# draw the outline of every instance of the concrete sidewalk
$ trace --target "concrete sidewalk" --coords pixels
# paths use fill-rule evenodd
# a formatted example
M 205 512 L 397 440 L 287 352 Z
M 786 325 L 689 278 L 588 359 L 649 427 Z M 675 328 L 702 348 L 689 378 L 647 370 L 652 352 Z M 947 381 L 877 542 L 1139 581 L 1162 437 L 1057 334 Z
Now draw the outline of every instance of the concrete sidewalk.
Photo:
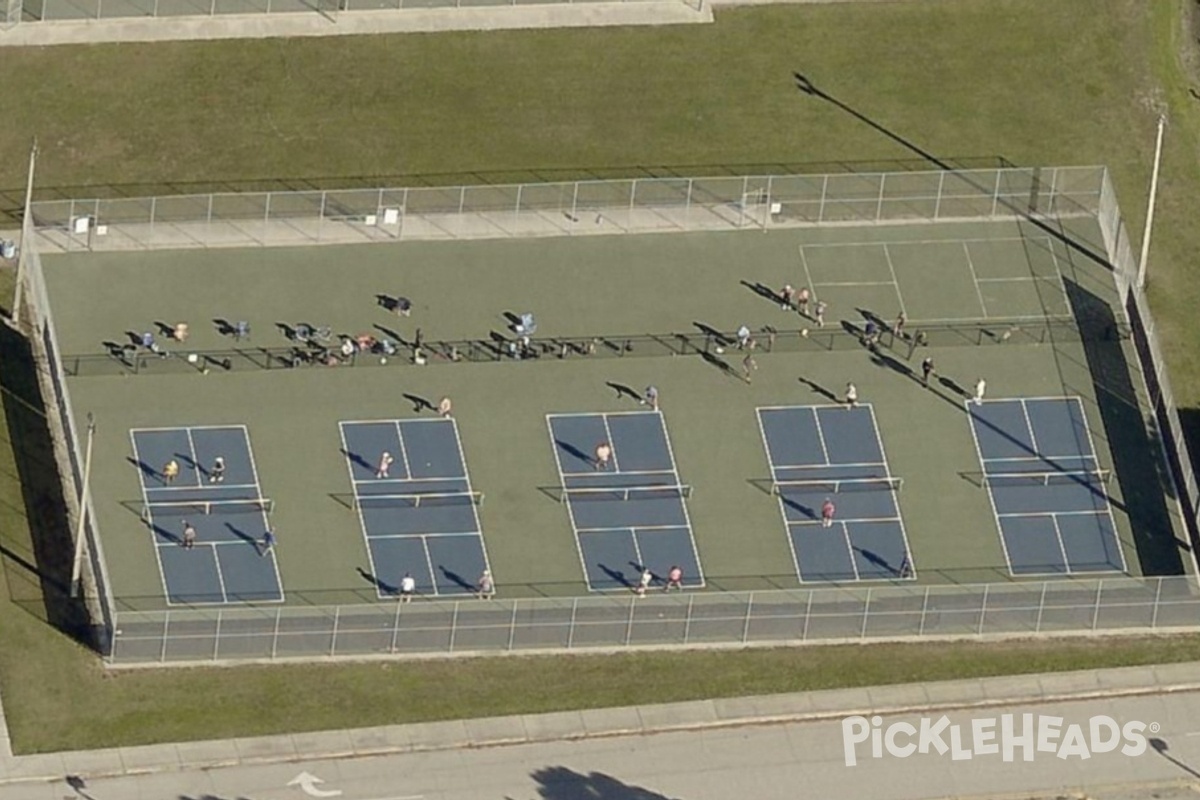
M 61 753 L 0 758 L 0 784 L 61 780 L 65 774 L 95 778 L 188 770 L 499 746 L 835 719 L 854 714 L 901 714 L 1200 691 L 1200 662 L 1182 664 L 992 678 L 699 701 L 680 703 L 391 726 L 374 728 Z
M 62 20 L 20 23 L 7 30 L 0 30 L 0 47 L 12 47 L 102 43 L 330 36 L 432 32 L 462 30 L 488 30 L 663 25 L 713 22 L 713 13 L 707 2 L 699 9 L 680 0 L 631 0 L 627 2 L 552 3 L 527 5 L 336 12 L 326 15 L 314 13 L 240 14 L 182 17 L 127 17 L 92 20 Z

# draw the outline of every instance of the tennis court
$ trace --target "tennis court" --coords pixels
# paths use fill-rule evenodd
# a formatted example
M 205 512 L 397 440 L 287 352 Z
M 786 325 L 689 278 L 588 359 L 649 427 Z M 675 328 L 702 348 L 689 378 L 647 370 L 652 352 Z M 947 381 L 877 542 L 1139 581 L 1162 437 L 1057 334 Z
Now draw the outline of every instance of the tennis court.
M 871 405 L 850 406 L 769 407 L 756 410 L 771 471 L 771 493 L 778 499 L 798 577 L 802 582 L 912 579 L 916 577 L 900 513 L 898 494 L 902 482 L 891 475 Z M 822 523 L 821 510 L 826 502 L 834 504 L 834 516 L 829 526 Z
M 171 605 L 204 605 L 256 602 L 279 602 L 285 600 L 275 552 L 264 543 L 271 506 L 259 483 L 246 427 L 195 427 L 130 430 L 134 463 L 140 476 L 142 492 L 141 518 L 151 531 L 166 602 Z M 185 543 L 184 531 L 190 527 L 195 533 L 195 543 Z M 168 476 L 167 464 L 178 466 L 178 475 Z M 224 460 L 224 472 L 213 467 L 218 459 Z
M 1126 571 L 1126 563 L 1119 541 L 1107 491 L 1108 471 L 1100 467 L 1080 398 L 1074 397 L 1053 398 L 1008 398 L 967 404 L 982 468 L 982 482 L 990 495 L 1011 572 L 1015 575 L 1045 575 Z
M 1081 333 L 1074 315 L 1112 309 L 1112 275 L 1038 227 L 998 221 L 749 231 L 192 251 L 155 251 L 44 256 L 78 426 L 90 411 L 97 421 L 92 493 L 119 604 L 140 612 L 180 605 L 286 603 L 286 609 L 357 604 L 391 607 L 406 573 L 416 581 L 418 600 L 471 597 L 485 569 L 493 574 L 498 598 L 558 600 L 629 591 L 648 568 L 659 591 L 671 567 L 680 566 L 689 593 L 891 584 L 959 584 L 1108 572 L 1176 574 L 1185 534 L 1175 501 L 1159 484 L 1158 452 L 1145 427 L 1145 391 L 1130 341 Z M 1009 454 L 990 442 L 964 400 L 980 375 L 999 398 L 1073 398 L 1070 413 L 1086 419 L 1092 444 L 1071 450 L 1040 430 L 1068 406 L 1029 407 L 1039 446 L 1021 468 L 1032 473 L 1110 471 L 1104 506 L 1054 487 L 1002 487 L 1003 476 L 964 481 L 964 473 L 999 473 Z M 150 352 L 136 375 L 110 352 L 143 331 L 170 331 L 180 321 L 191 324 L 186 344 L 157 335 L 166 357 Z M 337 350 L 344 339 L 390 341 L 396 352 L 357 351 L 351 360 L 274 357 L 299 347 Z M 776 299 L 787 284 L 808 287 L 827 307 L 825 327 Z M 132 518 L 120 502 L 141 496 L 157 531 L 151 539 L 123 535 Z M 744 353 L 727 348 L 743 325 L 758 342 L 752 383 L 737 369 Z M 511 357 L 514 318 L 537 315 L 527 357 Z M 479 342 L 478 356 L 439 357 L 445 342 Z M 176 543 L 184 516 L 199 532 L 193 551 Z M 296 344 L 295 329 L 329 330 L 328 342 Z M 269 527 L 280 535 L 276 550 L 261 556 L 255 544 Z M 841 389 L 851 380 L 859 389 L 859 408 L 840 407 Z M 88 302 L 115 281 L 128 288 L 108 304 Z M 596 470 L 595 450 L 601 440 L 612 445 L 610 469 Z M 212 514 L 179 514 L 168 502 L 206 503 Z M 439 418 L 429 400 L 453 397 L 454 419 Z M 167 487 L 160 469 L 177 452 L 181 473 Z M 662 392 L 659 412 L 638 402 L 649 384 Z M 411 314 L 399 315 L 378 298 L 410 297 Z M 217 454 L 228 461 L 220 486 L 206 474 Z M 919 367 L 926 356 L 938 362 L 935 378 L 923 386 Z M 861 331 L 880 320 L 886 335 L 869 347 Z M 829 530 L 818 519 L 826 496 L 837 508 Z M 246 321 L 253 338 L 232 338 L 228 321 Z M 994 421 L 1017 439 L 1033 437 L 1005 418 Z M 332 257 L 355 264 L 330 282 Z M 908 328 L 897 334 L 886 327 L 903 312 Z M 385 475 L 377 474 L 385 451 L 394 458 Z M 254 291 L 229 292 L 253 275 Z M 411 358 L 419 340 L 430 358 Z
M 415 580 L 418 593 L 434 595 L 473 592 L 488 564 L 477 507 L 483 496 L 473 492 L 454 419 L 412 420 L 344 421 L 339 424 L 353 492 L 350 505 L 357 511 L 371 562 L 370 575 L 381 598 L 397 596 L 406 574 Z M 385 471 L 380 459 L 391 458 Z
M 654 412 L 557 414 L 547 417 L 561 483 L 560 500 L 567 507 L 589 590 L 634 589 L 643 570 L 651 570 L 658 584 L 663 586 L 670 568 L 682 568 L 684 587 L 703 587 L 704 581 L 686 503 L 691 488 L 681 482 L 661 413 Z M 600 464 L 591 453 L 598 443 L 607 443 L 612 449 L 611 465 Z

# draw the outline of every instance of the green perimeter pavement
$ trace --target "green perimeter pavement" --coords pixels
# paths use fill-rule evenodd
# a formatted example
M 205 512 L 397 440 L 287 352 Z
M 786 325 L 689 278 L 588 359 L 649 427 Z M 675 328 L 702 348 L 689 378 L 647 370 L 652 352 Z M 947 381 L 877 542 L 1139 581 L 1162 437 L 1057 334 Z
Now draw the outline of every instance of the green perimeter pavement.
M 123 503 L 141 498 L 137 470 L 130 463 L 129 428 L 247 424 L 264 493 L 275 500 L 281 571 L 290 602 L 346 603 L 375 595 L 358 570 L 370 568 L 356 514 L 329 496 L 350 491 L 337 421 L 413 416 L 404 394 L 453 398 L 472 486 L 488 496 L 480 517 L 497 584 L 505 596 L 574 595 L 586 592 L 567 512 L 537 489 L 558 483 L 545 414 L 639 408 L 605 384 L 657 385 L 682 481 L 695 487 L 689 510 L 710 588 L 751 589 L 797 585 L 778 504 L 753 483 L 770 477 L 754 410 L 758 406 L 827 404 L 851 380 L 874 409 L 893 474 L 905 480 L 899 504 L 922 581 L 978 582 L 1008 579 L 988 493 L 960 476 L 980 468 L 961 397 L 942 385 L 926 391 L 906 372 L 931 353 L 941 375 L 966 388 L 985 375 L 991 398 L 1074 395 L 1083 398 L 1101 464 L 1119 469 L 1112 502 L 1131 572 L 1172 575 L 1182 569 L 1171 536 L 1183 536 L 1173 503 L 1161 491 L 1139 403 L 1144 392 L 1129 343 L 1089 346 L 1062 338 L 1049 344 L 934 347 L 875 360 L 862 348 L 831 352 L 761 353 L 751 386 L 696 357 L 541 359 L 537 361 L 272 370 L 72 378 L 68 381 L 77 415 L 95 413 L 98 425 L 93 491 L 107 558 L 123 607 L 160 607 L 161 585 L 149 532 Z M 696 321 L 719 329 L 811 326 L 741 284 L 812 284 L 831 301 L 828 325 L 861 318 L 857 306 L 891 319 L 903 298 L 915 330 L 924 319 L 1004 317 L 1104 306 L 1116 293 L 1103 268 L 1040 229 L 1013 223 L 972 224 L 602 237 L 287 249 L 53 256 L 43 258 L 65 354 L 102 353 L 100 342 L 150 328 L 152 321 L 188 321 L 194 331 L 187 348 L 228 347 L 209 319 L 251 320 L 255 346 L 283 346 L 275 322 L 329 324 L 345 334 L 389 326 L 408 339 L 419 325 L 428 339 L 482 337 L 507 325 L 502 312 L 535 311 L 542 336 L 694 331 Z M 375 305 L 378 293 L 405 294 L 416 301 L 413 317 L 401 319 Z M 108 303 L 90 302 L 111 284 L 123 287 Z M 1077 221 L 1072 235 L 1097 236 Z

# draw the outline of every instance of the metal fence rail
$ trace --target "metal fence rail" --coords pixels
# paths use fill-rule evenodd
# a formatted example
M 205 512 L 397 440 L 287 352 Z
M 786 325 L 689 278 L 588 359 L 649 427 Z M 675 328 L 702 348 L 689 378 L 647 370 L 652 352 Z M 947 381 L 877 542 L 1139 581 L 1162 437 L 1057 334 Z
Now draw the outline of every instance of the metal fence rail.
M 1097 166 L 1035 169 L 1006 168 L 958 171 L 638 179 L 532 184 L 219 194 L 36 202 L 32 211 L 45 248 L 63 251 L 258 246 L 629 233 L 694 230 L 766 229 L 775 227 L 1047 217 L 1095 216 L 1098 212 L 1105 171 Z
M 736 333 L 711 330 L 694 332 L 561 338 L 531 338 L 527 344 L 517 337 L 482 340 L 395 342 L 392 353 L 359 351 L 349 356 L 342 356 L 336 342 L 276 347 L 236 347 L 225 350 L 194 351 L 162 348 L 156 354 L 134 344 L 111 344 L 108 353 L 61 356 L 63 370 L 70 377 L 106 376 L 117 374 L 179 374 L 324 367 L 389 367 L 457 363 L 520 362 L 588 358 L 627 358 L 677 356 L 705 356 L 712 360 L 729 357 L 721 350 L 736 346 Z M 917 348 L 1001 345 L 1044 344 L 1062 336 L 1100 336 L 1125 340 L 1131 332 L 1123 322 L 1101 332 L 1081 328 L 1073 318 L 1052 319 L 1044 318 L 998 319 L 979 323 L 967 322 L 921 323 L 898 337 L 886 325 L 876 347 L 910 357 Z M 753 332 L 758 354 L 852 350 L 865 346 L 863 331 L 831 326 L 826 328 L 783 329 L 767 328 Z
M 218 608 L 119 613 L 111 662 L 117 665 L 250 659 L 257 660 L 409 654 L 493 653 L 818 642 L 1141 630 L 1195 629 L 1200 622 L 1200 596 L 1190 578 L 1124 578 L 927 587 L 893 586 L 782 590 L 741 593 L 656 594 L 641 599 L 631 594 L 558 599 L 431 601 L 323 607 Z

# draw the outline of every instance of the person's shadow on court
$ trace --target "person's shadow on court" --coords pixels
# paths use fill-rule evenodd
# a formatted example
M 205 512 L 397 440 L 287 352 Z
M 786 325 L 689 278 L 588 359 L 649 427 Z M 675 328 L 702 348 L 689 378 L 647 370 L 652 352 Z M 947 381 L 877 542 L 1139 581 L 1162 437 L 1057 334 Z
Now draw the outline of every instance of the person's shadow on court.
M 618 399 L 625 397 L 641 402 L 643 397 L 637 391 L 626 385 L 613 382 L 606 382 L 607 386 L 615 391 Z
M 447 580 L 468 591 L 474 591 L 477 587 L 463 578 L 459 574 L 448 569 L 444 566 L 439 564 L 437 568 Z
M 126 460 L 135 466 L 146 476 L 150 478 L 158 479 L 161 477 L 158 471 L 144 462 L 129 456 Z
M 916 376 L 910 367 L 894 358 L 877 350 L 871 353 L 870 358 L 871 362 L 877 366 L 888 368 L 901 375 L 919 383 L 921 383 L 920 377 Z
M 895 577 L 902 577 L 901 571 L 898 567 L 894 567 L 885 559 L 870 550 L 855 547 L 854 550 L 870 563 L 885 570 Z
M 259 544 L 259 540 L 246 533 L 235 526 L 232 523 L 226 522 L 225 526 L 230 532 L 232 534 L 243 541 L 254 546 L 256 550 L 258 550 Z
M 813 392 L 818 394 L 835 403 L 841 403 L 840 399 L 832 392 L 814 381 L 813 381 L 802 376 L 798 378 L 798 382 L 810 387 Z
M 727 377 L 735 378 L 740 381 L 742 377 L 738 376 L 727 361 L 709 352 L 701 352 L 699 355 L 704 362 L 721 371 Z
M 946 390 L 965 398 L 971 397 L 971 394 L 965 390 L 962 386 L 958 384 L 952 379 L 938 375 L 938 383 Z
M 592 466 L 593 461 L 592 457 L 577 448 L 573 445 L 560 439 L 555 439 L 555 444 L 571 456 Z
M 366 459 L 357 453 L 353 453 L 343 448 L 339 451 L 353 463 L 358 465 L 368 470 L 372 470 L 375 468 Z
M 632 588 L 633 584 L 626 576 L 624 572 L 618 569 L 614 569 L 602 563 L 597 565 L 607 576 L 615 582 L 626 588 Z
M 427 409 L 435 412 L 436 408 L 428 399 L 414 394 L 404 393 L 402 396 L 414 404 L 413 411 L 418 412 Z
M 395 596 L 399 594 L 399 588 L 388 583 L 378 578 L 361 567 L 356 567 L 357 572 L 361 578 L 373 585 L 380 594 L 391 596 Z
M 182 537 L 164 528 L 161 525 L 155 524 L 151 526 L 152 531 L 155 536 L 174 544 L 178 545 L 182 544 Z
M 777 305 L 783 305 L 784 301 L 782 297 L 774 290 L 760 282 L 751 283 L 742 279 L 739 283 L 763 299 L 768 300 Z

